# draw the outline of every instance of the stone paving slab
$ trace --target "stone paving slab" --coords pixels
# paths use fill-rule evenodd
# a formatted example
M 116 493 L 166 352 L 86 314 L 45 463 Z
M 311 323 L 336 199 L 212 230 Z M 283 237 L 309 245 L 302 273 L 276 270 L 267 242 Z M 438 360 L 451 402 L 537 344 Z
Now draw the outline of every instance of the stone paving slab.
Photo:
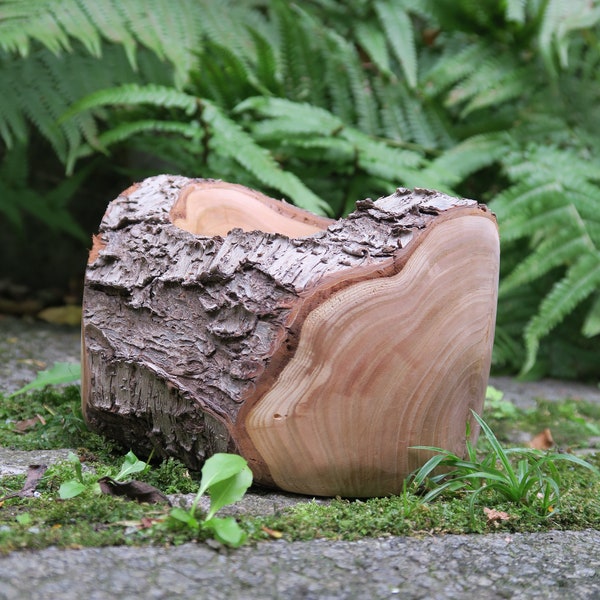
M 559 401 L 568 398 L 589 402 L 600 403 L 600 382 L 596 385 L 550 379 L 546 379 L 539 381 L 519 381 L 514 378 L 501 376 L 490 378 L 489 384 L 504 392 L 504 399 L 513 402 L 517 407 L 525 409 L 535 407 L 535 399 L 543 399 L 553 401 Z
M 222 553 L 202 544 L 188 544 L 171 548 L 118 548 L 67 550 L 50 549 L 34 553 L 15 553 L 0 559 L 0 597 L 4 600 L 49 600 L 163 599 L 260 600 L 264 599 L 317 600 L 400 598 L 404 600 L 475 599 L 497 599 L 594 600 L 600 597 L 600 531 L 475 536 L 457 535 L 435 536 L 420 539 L 394 537 L 356 541 L 265 542 Z

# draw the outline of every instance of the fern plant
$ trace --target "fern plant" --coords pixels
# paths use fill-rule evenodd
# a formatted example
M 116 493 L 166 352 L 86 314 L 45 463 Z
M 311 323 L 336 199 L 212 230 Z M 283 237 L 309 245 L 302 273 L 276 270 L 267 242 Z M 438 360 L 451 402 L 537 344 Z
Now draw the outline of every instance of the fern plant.
M 175 3 L 166 0 L 30 1 L 0 0 L 0 84 L 5 93 L 0 101 L 0 131 L 6 161 L 37 129 L 75 178 L 97 153 L 150 158 L 114 166 L 137 177 L 167 170 L 188 175 L 231 179 L 289 199 L 309 210 L 339 216 L 351 211 L 357 198 L 387 194 L 398 185 L 430 187 L 487 201 L 499 217 L 503 259 L 495 355 L 496 368 L 544 375 L 549 353 L 574 356 L 573 345 L 600 356 L 599 227 L 594 208 L 600 200 L 598 158 L 600 154 L 600 25 L 600 5 L 586 0 L 511 0 L 484 4 L 470 0 L 381 0 L 346 3 L 339 0 L 309 0 L 297 4 L 279 0 L 181 0 Z M 22 207 L 0 208 L 15 221 Z M 576 340 L 564 338 L 564 328 L 580 331 Z M 594 374 L 589 368 L 571 374 Z
M 600 334 L 600 218 L 597 209 L 600 204 L 600 186 L 597 179 L 600 162 L 594 160 L 584 164 L 574 151 L 536 145 L 531 151 L 514 155 L 515 164 L 508 171 L 519 180 L 496 197 L 493 205 L 503 226 L 505 245 L 524 238 L 529 240 L 530 253 L 503 280 L 499 290 L 501 298 L 513 290 L 555 271 L 557 275 L 533 318 L 529 320 L 524 332 L 527 354 L 523 372 L 529 371 L 534 365 L 540 339 L 548 333 L 580 304 L 590 297 L 594 300 L 584 316 L 581 333 L 589 338 Z

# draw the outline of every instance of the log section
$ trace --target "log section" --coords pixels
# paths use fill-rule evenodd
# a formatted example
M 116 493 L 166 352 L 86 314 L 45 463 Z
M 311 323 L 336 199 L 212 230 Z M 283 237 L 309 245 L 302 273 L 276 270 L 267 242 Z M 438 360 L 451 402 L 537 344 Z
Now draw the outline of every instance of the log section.
M 495 218 L 483 205 L 425 190 L 400 190 L 385 199 L 358 201 L 356 212 L 338 221 L 321 218 L 243 187 L 218 181 L 159 176 L 133 186 L 109 205 L 90 253 L 85 282 L 83 329 L 83 410 L 90 427 L 143 454 L 178 457 L 195 470 L 214 452 L 240 452 L 249 462 L 257 483 L 303 494 L 363 497 L 400 493 L 404 478 L 427 459 L 429 454 L 410 448 L 416 445 L 440 446 L 461 454 L 465 448 L 465 427 L 472 410 L 481 412 L 491 362 L 499 262 L 499 242 Z M 473 442 L 479 430 L 471 423 Z

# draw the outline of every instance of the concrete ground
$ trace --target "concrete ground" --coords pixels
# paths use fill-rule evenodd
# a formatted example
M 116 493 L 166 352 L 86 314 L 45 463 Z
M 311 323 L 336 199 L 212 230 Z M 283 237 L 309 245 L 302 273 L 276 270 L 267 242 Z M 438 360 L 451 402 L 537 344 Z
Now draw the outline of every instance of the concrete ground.
M 600 599 L 600 531 L 591 530 L 579 532 L 554 532 L 535 534 L 445 535 L 416 538 L 388 537 L 348 542 L 319 540 L 308 542 L 269 541 L 233 550 L 216 550 L 205 544 L 187 544 L 174 548 L 118 548 L 67 550 L 52 548 L 37 552 L 16 552 L 0 558 L 0 600 L 25 599 L 164 599 L 176 598 L 247 599 L 339 599 L 372 598 L 431 599 L 511 598 L 518 599 Z M 39 369 L 49 367 L 55 362 L 79 360 L 79 333 L 78 329 L 0 317 L 0 391 L 9 392 L 30 381 Z M 505 392 L 505 398 L 526 407 L 538 397 L 553 399 L 572 397 L 600 402 L 600 387 L 554 381 L 521 383 L 508 378 L 494 378 L 490 383 Z M 64 459 L 67 450 L 28 454 L 0 448 L 0 474 L 24 472 L 28 464 Z M 234 510 L 261 514 L 305 499 L 294 495 L 252 492 Z

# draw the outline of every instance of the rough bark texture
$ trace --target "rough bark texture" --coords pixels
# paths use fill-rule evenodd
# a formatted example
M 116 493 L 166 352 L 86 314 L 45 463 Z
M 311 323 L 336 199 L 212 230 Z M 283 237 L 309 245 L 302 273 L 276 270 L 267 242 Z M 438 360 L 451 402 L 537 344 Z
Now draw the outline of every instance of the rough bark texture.
M 409 447 L 432 444 L 462 453 L 471 409 L 481 411 L 489 372 L 495 315 L 499 258 L 497 227 L 493 215 L 475 201 L 455 199 L 433 191 L 400 189 L 387 199 L 358 201 L 356 211 L 341 221 L 325 220 L 237 185 L 161 175 L 131 187 L 108 207 L 90 255 L 85 282 L 83 327 L 84 355 L 83 408 L 89 426 L 141 452 L 177 457 L 196 470 L 214 452 L 238 452 L 247 458 L 258 483 L 313 495 L 373 496 L 400 492 L 406 475 L 429 457 Z

